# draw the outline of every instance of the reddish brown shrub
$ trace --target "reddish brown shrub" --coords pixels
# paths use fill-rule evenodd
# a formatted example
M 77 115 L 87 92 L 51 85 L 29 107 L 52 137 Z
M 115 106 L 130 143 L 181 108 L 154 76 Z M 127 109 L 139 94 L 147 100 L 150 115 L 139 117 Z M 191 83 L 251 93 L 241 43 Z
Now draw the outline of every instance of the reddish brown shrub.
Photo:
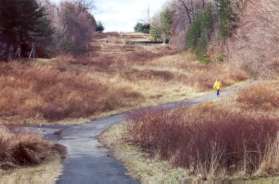
M 237 100 L 238 102 L 251 108 L 259 109 L 260 108 L 269 110 L 273 108 L 278 108 L 279 106 L 279 93 L 277 88 L 276 90 L 276 85 L 271 83 L 265 83 L 251 86 L 246 89 L 242 90 L 239 94 Z
M 45 119 L 50 121 L 61 120 L 67 118 L 80 118 L 89 116 L 123 107 L 130 106 L 131 102 L 138 102 L 144 98 L 138 93 L 129 88 L 118 89 L 114 89 L 91 78 L 85 73 L 69 71 L 66 70 L 61 72 L 60 69 L 50 66 L 37 66 L 26 64 L 14 64 L 4 64 L 0 66 L 0 71 L 4 71 L 0 77 L 0 86 L 2 90 L 0 92 L 0 117 L 4 118 L 11 117 L 19 117 L 21 120 L 30 118 Z
M 236 67 L 231 66 L 227 63 L 223 64 L 216 63 L 212 63 L 207 65 L 200 64 L 197 68 L 197 69 L 193 71 L 188 79 L 187 80 L 187 77 L 185 82 L 202 90 L 205 90 L 212 89 L 213 84 L 217 78 L 218 79 L 221 80 L 224 86 L 229 86 L 241 81 L 247 80 L 249 78 L 248 74 L 241 69 Z
M 159 71 L 153 70 L 147 70 L 149 69 L 143 70 L 131 69 L 130 71 L 126 71 L 122 73 L 122 77 L 132 81 L 137 80 L 156 80 L 169 81 L 173 79 L 174 79 L 175 75 L 172 73 L 168 71 L 163 71 L 157 70 Z
M 146 151 L 155 154 L 159 154 L 162 159 L 169 160 L 176 166 L 180 166 L 191 170 L 193 174 L 207 176 L 211 174 L 215 176 L 225 170 L 228 175 L 242 170 L 247 174 L 252 174 L 258 169 L 269 145 L 277 140 L 278 125 L 278 121 L 267 117 L 255 118 L 239 114 L 232 113 L 219 109 L 213 105 L 209 104 L 188 110 L 175 111 L 171 112 L 162 111 L 158 112 L 132 114 L 128 130 L 128 136 L 130 141 L 134 144 L 138 145 Z
M 37 165 L 54 158 L 55 155 L 59 155 L 63 158 L 66 152 L 64 147 L 60 145 L 55 145 L 48 142 L 44 140 L 39 136 L 34 134 L 26 133 L 13 133 L 4 127 L 0 127 L 0 169 L 8 169 L 16 167 Z

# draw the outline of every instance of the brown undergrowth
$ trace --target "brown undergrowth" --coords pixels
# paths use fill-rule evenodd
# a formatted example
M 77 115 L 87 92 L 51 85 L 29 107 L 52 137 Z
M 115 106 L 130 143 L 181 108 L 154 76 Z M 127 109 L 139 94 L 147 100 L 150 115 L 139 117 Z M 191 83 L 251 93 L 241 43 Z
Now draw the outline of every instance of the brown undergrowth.
M 267 81 L 260 83 L 261 84 L 254 85 L 240 92 L 240 93 L 237 98 L 237 101 L 241 104 L 249 108 L 253 109 L 270 110 L 279 108 L 279 90 L 278 92 L 279 86 L 279 82 L 277 81 Z
M 4 169 L 4 170 L 30 166 L 35 166 L 47 161 L 52 161 L 50 160 L 55 159 L 60 156 L 61 158 L 65 156 L 66 152 L 65 148 L 63 146 L 56 144 L 52 144 L 49 142 L 44 140 L 39 136 L 35 134 L 18 132 L 13 132 L 2 126 L 0 129 L 0 169 Z
M 39 59 L 31 62 L 13 62 L 0 64 L 0 119 L 2 123 L 43 122 L 48 122 L 68 120 L 83 118 L 96 117 L 105 114 L 114 113 L 137 107 L 165 103 L 172 101 L 176 101 L 199 95 L 203 92 L 210 90 L 216 78 L 223 80 L 224 85 L 228 86 L 247 79 L 248 75 L 242 70 L 231 66 L 225 63 L 220 63 L 200 64 L 190 52 L 178 53 L 165 46 L 159 45 L 130 45 L 126 42 L 135 37 L 132 34 L 124 35 L 113 33 L 99 34 L 92 43 L 92 47 L 93 51 L 89 53 L 89 57 L 74 58 L 66 55 L 62 55 L 56 58 L 48 60 Z M 136 35 L 137 40 L 138 38 L 146 39 L 144 35 Z
M 59 120 L 66 118 L 74 118 L 87 117 L 98 113 L 112 110 L 129 105 L 130 101 L 136 102 L 143 99 L 139 93 L 133 91 L 128 88 L 112 88 L 93 79 L 87 76 L 87 73 L 82 73 L 78 72 L 74 73 L 66 71 L 61 72 L 57 68 L 45 66 L 37 66 L 30 64 L 21 64 L 13 63 L 11 64 L 1 64 L 0 69 L 1 70 L 0 83 L 1 90 L 0 93 L 0 116 L 4 119 L 17 116 L 23 119 L 35 118 L 40 119 L 45 119 L 50 121 Z
M 173 166 L 182 167 L 188 170 L 191 175 L 196 176 L 201 176 L 205 179 L 233 176 L 270 175 L 278 174 L 279 169 L 277 164 L 279 160 L 278 139 L 278 118 L 260 115 L 251 111 L 245 112 L 234 111 L 232 107 L 222 105 L 213 103 L 208 103 L 193 108 L 170 111 L 148 112 L 144 112 L 132 115 L 128 126 L 127 141 L 142 148 L 146 152 L 152 155 L 159 155 L 161 159 L 169 161 Z

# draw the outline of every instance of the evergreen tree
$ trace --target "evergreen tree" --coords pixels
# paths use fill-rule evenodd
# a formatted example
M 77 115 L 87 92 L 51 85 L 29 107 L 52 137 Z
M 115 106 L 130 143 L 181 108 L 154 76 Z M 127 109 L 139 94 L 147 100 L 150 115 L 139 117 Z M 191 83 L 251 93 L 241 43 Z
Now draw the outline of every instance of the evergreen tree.
M 159 29 L 154 26 L 151 26 L 150 33 L 151 39 L 154 41 L 160 41 L 161 39 L 161 33 Z
M 150 24 L 148 23 L 144 23 L 138 22 L 135 27 L 135 29 L 134 27 L 135 32 L 146 33 L 147 35 L 150 31 Z
M 102 22 L 98 22 L 96 26 L 96 31 L 98 32 L 102 32 L 106 29 L 105 28 Z
M 161 33 L 165 43 L 168 43 L 170 39 L 171 35 L 172 18 L 172 13 L 168 8 L 166 9 L 165 10 L 161 12 L 160 16 L 161 28 Z
M 236 21 L 236 17 L 237 18 L 232 9 L 231 0 L 215 0 L 216 6 L 217 6 L 219 21 L 219 28 L 221 37 L 225 39 L 231 35 L 231 31 L 232 31 L 234 27 L 234 22 Z
M 39 6 L 36 0 L 0 0 L 0 41 L 6 45 L 5 53 L 4 54 L 4 58 L 7 59 L 11 51 L 16 52 L 16 48 L 20 47 L 24 47 L 33 43 L 41 43 L 47 40 L 52 33 L 52 29 L 50 28 L 50 24 L 46 16 L 44 8 Z M 21 48 L 23 55 L 27 55 L 25 53 L 26 48 Z

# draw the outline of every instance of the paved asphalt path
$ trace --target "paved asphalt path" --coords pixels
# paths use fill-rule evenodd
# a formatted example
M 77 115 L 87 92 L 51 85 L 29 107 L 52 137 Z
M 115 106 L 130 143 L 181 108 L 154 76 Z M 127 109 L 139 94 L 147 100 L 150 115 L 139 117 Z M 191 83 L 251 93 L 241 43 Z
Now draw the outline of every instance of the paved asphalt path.
M 51 126 L 33 127 L 34 131 L 41 133 L 51 140 L 57 140 L 58 143 L 67 147 L 68 153 L 66 160 L 64 162 L 64 167 L 63 172 L 57 181 L 57 184 L 135 184 L 139 183 L 131 177 L 127 175 L 127 171 L 120 161 L 114 159 L 110 154 L 109 150 L 104 147 L 98 140 L 98 137 L 101 133 L 112 125 L 123 122 L 131 112 L 126 112 L 116 115 L 95 120 L 81 125 L 67 126 Z M 217 99 L 215 93 L 209 93 L 205 95 L 197 98 L 153 107 L 144 108 L 133 111 L 134 112 L 143 110 L 154 111 L 161 109 L 172 109 L 184 107 L 189 107 L 193 105 Z M 227 89 L 221 94 L 224 96 L 229 96 L 240 87 L 232 87 Z M 60 134 L 53 134 L 59 130 Z

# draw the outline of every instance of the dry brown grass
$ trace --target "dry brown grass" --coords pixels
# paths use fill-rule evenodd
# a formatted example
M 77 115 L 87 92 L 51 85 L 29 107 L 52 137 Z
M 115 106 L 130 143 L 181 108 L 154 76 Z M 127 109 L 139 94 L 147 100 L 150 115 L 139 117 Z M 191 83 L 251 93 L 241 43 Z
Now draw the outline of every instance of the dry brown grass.
M 207 64 L 202 64 L 198 62 L 194 55 L 188 52 L 183 53 L 179 54 L 161 58 L 157 60 L 152 61 L 151 65 L 154 67 L 160 67 L 166 70 L 171 70 L 175 76 L 174 78 L 179 81 L 198 90 L 206 91 L 212 88 L 212 83 L 217 79 L 222 80 L 225 87 L 236 83 L 240 81 L 246 80 L 250 77 L 245 71 L 237 67 L 232 66 L 228 63 L 217 63 L 215 62 Z
M 28 133 L 14 133 L 4 127 L 0 127 L 0 169 L 4 169 L 4 170 L 8 169 L 31 166 L 35 166 L 55 158 L 59 155 L 61 156 L 65 156 L 65 149 L 61 146 L 56 144 L 52 144 L 44 140 L 39 136 L 34 134 Z
M 191 78 L 190 76 L 190 80 L 194 81 L 196 81 L 191 84 L 203 90 L 207 90 L 212 88 L 212 81 L 216 80 L 217 79 L 222 80 L 224 86 L 229 86 L 241 81 L 249 79 L 247 73 L 242 70 L 239 68 L 235 68 L 226 63 L 220 64 L 213 63 L 215 64 L 210 64 L 202 69 L 196 73 L 193 73 Z
M 62 71 L 57 68 L 49 66 L 38 66 L 30 64 L 21 64 L 13 63 L 11 64 L 2 64 L 0 70 L 1 70 L 0 83 L 1 90 L 0 95 L 0 115 L 2 119 L 19 116 L 20 118 L 27 119 L 33 118 L 44 119 L 51 121 L 56 120 L 60 120 L 66 118 L 75 118 L 86 117 L 98 113 L 113 110 L 129 104 L 131 99 L 135 102 L 142 99 L 141 95 L 126 88 L 113 89 L 100 83 L 92 78 L 88 77 L 86 73 Z
M 276 82 L 270 82 L 266 81 L 259 84 L 257 84 L 247 88 L 240 92 L 237 98 L 237 101 L 241 104 L 247 107 L 252 109 L 265 110 L 270 110 L 275 109 L 279 107 L 279 93 L 278 88 L 279 90 L 279 85 L 278 81 Z
M 180 100 L 190 97 L 199 95 L 200 93 L 211 89 L 216 78 L 223 80 L 225 85 L 231 85 L 240 81 L 248 78 L 247 74 L 241 70 L 230 66 L 224 63 L 212 63 L 208 65 L 200 64 L 193 55 L 187 52 L 183 53 L 178 53 L 164 46 L 155 46 L 127 45 L 128 39 L 138 39 L 147 37 L 140 35 L 121 35 L 114 33 L 98 34 L 96 39 L 92 44 L 93 50 L 90 57 L 76 58 L 69 56 L 61 56 L 57 58 L 49 60 L 39 60 L 29 63 L 16 63 L 0 64 L 0 86 L 2 90 L 0 92 L 0 119 L 4 122 L 13 123 L 24 122 L 35 122 L 32 120 L 39 120 L 54 121 L 68 119 L 95 117 L 107 113 L 117 112 L 137 107 Z
M 144 184 L 169 184 L 188 183 L 192 182 L 186 182 L 185 179 L 188 178 L 186 170 L 181 168 L 175 168 L 171 166 L 168 162 L 163 162 L 159 159 L 153 159 L 147 154 L 141 151 L 141 149 L 135 146 L 128 143 L 123 139 L 123 135 L 127 134 L 127 129 L 126 122 L 122 124 L 114 125 L 106 131 L 99 137 L 101 142 L 105 145 L 112 150 L 114 157 L 122 162 L 128 170 L 128 174 L 135 178 L 139 183 Z
M 57 159 L 50 162 L 44 163 L 40 165 L 33 167 L 28 167 L 20 168 L 15 170 L 3 171 L 0 170 L 0 184 L 54 184 L 57 180 L 62 170 L 62 165 L 60 160 L 58 159 Z
M 278 160 L 278 146 L 273 146 L 278 144 L 278 118 L 273 118 L 266 116 L 255 116 L 255 114 L 235 112 L 232 109 L 210 103 L 187 109 L 177 110 L 169 112 L 164 111 L 156 112 L 146 112 L 138 114 L 134 114 L 128 128 L 127 141 L 139 146 L 145 151 L 154 155 L 159 154 L 161 159 L 170 161 L 174 166 L 185 167 L 193 176 L 201 176 L 205 179 L 217 177 L 234 176 L 243 176 L 256 174 L 278 174 L 278 165 L 271 164 L 270 159 L 274 159 Z

